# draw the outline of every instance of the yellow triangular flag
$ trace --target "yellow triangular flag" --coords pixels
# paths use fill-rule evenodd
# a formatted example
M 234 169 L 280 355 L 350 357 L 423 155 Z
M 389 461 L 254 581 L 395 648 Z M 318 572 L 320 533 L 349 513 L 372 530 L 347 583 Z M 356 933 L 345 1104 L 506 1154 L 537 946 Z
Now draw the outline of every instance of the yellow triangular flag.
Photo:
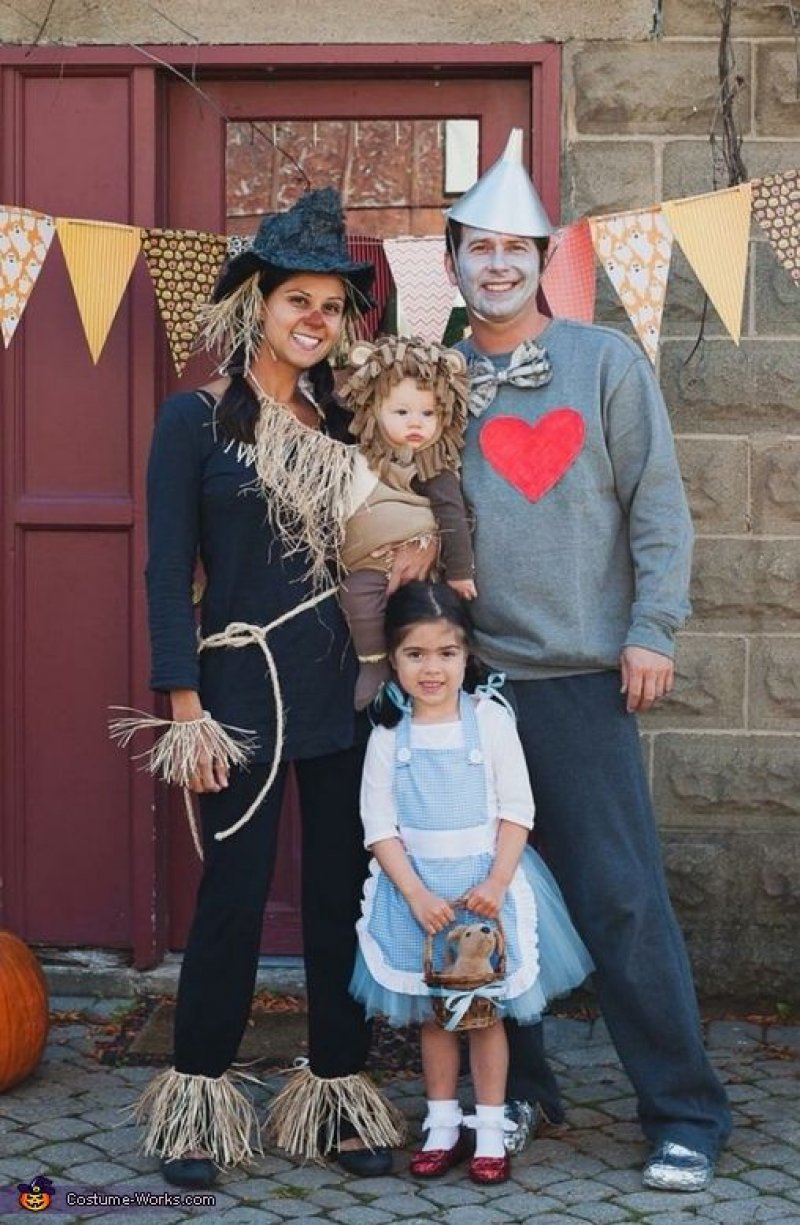
M 227 239 L 223 236 L 209 233 L 170 229 L 145 229 L 142 233 L 142 248 L 149 269 L 161 315 L 166 329 L 176 372 L 180 375 L 190 355 L 197 330 L 197 309 L 209 299 L 227 251 Z
M 747 266 L 751 208 L 751 184 L 747 182 L 731 188 L 699 196 L 664 202 L 662 207 L 675 237 L 735 343 L 739 343 Z
M 656 209 L 636 210 L 589 219 L 594 248 L 632 323 L 651 362 L 655 365 L 672 249 L 672 234 L 661 210 Z
M 93 361 L 97 363 L 131 274 L 141 243 L 139 228 L 113 223 L 57 218 L 56 226 Z
M 52 217 L 31 210 L 0 206 L 0 328 L 4 345 L 8 347 L 39 275 L 55 232 L 55 222 Z

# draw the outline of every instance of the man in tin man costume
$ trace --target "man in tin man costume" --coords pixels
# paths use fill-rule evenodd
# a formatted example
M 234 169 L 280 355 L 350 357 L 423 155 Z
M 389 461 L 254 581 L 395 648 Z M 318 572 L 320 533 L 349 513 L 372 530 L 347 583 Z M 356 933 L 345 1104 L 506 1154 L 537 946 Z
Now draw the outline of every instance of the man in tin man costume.
M 461 344 L 470 364 L 472 394 L 463 461 L 463 487 L 477 519 L 475 543 L 478 598 L 472 606 L 478 651 L 487 663 L 509 677 L 537 807 L 537 826 L 546 856 L 596 966 L 597 996 L 612 1039 L 636 1091 L 639 1120 L 652 1150 L 643 1174 L 645 1186 L 680 1191 L 702 1190 L 713 1177 L 714 1161 L 731 1128 L 726 1096 L 705 1054 L 688 957 L 667 893 L 649 791 L 640 756 L 636 716 L 672 689 L 674 633 L 687 617 L 692 531 L 665 405 L 647 358 L 633 342 L 611 329 L 545 316 L 537 305 L 537 290 L 551 225 L 522 162 L 522 131 L 514 130 L 502 158 L 449 210 L 447 268 L 466 300 L 471 336 Z M 515 1031 L 511 1033 L 510 1112 L 519 1125 L 515 1143 L 522 1144 L 537 1102 L 552 1121 L 564 1117 L 555 1083 L 544 1061 L 540 1026 Z

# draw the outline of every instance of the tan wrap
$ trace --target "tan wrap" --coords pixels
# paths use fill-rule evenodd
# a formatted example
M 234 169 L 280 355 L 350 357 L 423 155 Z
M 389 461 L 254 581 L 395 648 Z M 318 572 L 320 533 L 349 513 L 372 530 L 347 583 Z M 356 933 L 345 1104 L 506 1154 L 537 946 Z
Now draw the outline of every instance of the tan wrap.
M 415 466 L 391 462 L 386 465 L 382 479 L 377 479 L 368 494 L 347 520 L 341 561 L 348 572 L 367 569 L 384 570 L 386 566 L 386 557 L 374 557 L 375 552 L 394 547 L 423 536 L 436 536 L 437 524 L 428 498 L 413 491 L 409 484 L 416 473 Z

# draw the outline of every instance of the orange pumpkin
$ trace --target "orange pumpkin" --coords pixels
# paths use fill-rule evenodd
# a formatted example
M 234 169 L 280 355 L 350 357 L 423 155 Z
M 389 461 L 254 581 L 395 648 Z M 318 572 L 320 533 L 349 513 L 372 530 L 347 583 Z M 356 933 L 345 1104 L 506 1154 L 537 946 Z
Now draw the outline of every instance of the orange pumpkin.
M 26 1079 L 38 1064 L 45 1045 L 49 1023 L 47 986 L 40 965 L 33 953 L 21 939 L 7 931 L 0 931 L 0 1093 Z

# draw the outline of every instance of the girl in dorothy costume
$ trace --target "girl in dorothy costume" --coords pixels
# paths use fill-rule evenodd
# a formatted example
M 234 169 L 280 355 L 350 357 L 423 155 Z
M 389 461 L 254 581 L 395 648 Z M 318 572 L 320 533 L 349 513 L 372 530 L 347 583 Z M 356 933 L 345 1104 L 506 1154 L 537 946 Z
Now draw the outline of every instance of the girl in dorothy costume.
M 434 1022 L 431 997 L 423 975 L 425 935 L 434 937 L 434 961 L 440 957 L 458 905 L 485 920 L 501 920 L 506 944 L 506 970 L 499 1011 L 521 1023 L 538 1021 L 548 1001 L 580 984 L 593 969 L 591 959 L 573 927 L 558 887 L 539 855 L 525 844 L 533 824 L 534 806 L 522 750 L 510 712 L 493 699 L 490 684 L 470 695 L 462 688 L 468 661 L 469 621 L 459 596 L 445 585 L 412 582 L 398 590 L 388 601 L 385 634 L 396 681 L 386 686 L 367 752 L 360 796 L 366 844 L 373 856 L 357 928 L 358 948 L 350 990 L 369 1015 L 380 1015 L 396 1026 L 419 1022 L 427 1100 L 426 1141 L 411 1159 L 410 1173 L 425 1178 L 442 1175 L 466 1156 L 464 1125 L 476 1131 L 475 1152 L 468 1167 L 471 1179 L 480 1183 L 504 1182 L 510 1175 L 510 1159 L 504 1151 L 504 1099 L 508 1060 L 507 1039 L 501 1021 L 469 1031 L 470 1062 L 476 1105 L 475 1117 L 464 1119 L 457 1097 L 459 1036 Z

